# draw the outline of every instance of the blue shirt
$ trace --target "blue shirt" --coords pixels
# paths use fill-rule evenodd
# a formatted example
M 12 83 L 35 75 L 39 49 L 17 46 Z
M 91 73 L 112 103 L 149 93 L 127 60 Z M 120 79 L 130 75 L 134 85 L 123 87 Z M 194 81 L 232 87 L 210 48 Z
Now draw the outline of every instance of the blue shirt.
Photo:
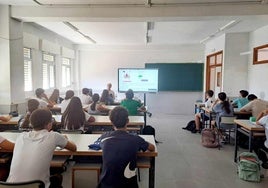
M 244 106 L 249 102 L 247 98 L 238 98 L 234 100 L 232 104 L 238 105 L 237 106 L 238 108 L 242 108 Z

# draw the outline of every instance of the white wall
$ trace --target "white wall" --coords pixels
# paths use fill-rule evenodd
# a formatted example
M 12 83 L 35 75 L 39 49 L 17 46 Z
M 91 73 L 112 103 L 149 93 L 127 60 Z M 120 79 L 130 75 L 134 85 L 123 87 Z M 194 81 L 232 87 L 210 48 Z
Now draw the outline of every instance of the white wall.
M 250 33 L 249 42 L 250 49 L 252 53 L 249 55 L 248 66 L 248 79 L 249 91 L 254 94 L 263 99 L 268 100 L 268 64 L 265 64 L 253 65 L 253 48 L 259 46 L 266 44 L 268 44 L 268 37 L 267 32 L 268 34 L 268 25 L 264 27 L 259 29 L 255 31 Z
M 106 88 L 106 84 L 109 82 L 113 83 L 113 89 L 117 92 L 117 68 L 144 68 L 146 63 L 175 63 L 196 62 L 202 60 L 204 52 L 202 45 L 186 45 L 184 46 L 180 46 L 163 48 L 157 47 L 125 47 L 115 49 L 114 47 L 92 49 L 85 46 L 79 46 L 80 52 L 79 58 L 80 60 L 80 88 L 86 87 L 93 88 L 93 92 L 100 92 Z M 191 93 L 183 92 L 160 92 L 157 94 L 148 94 L 146 98 L 147 100 L 147 104 L 151 111 L 158 112 L 180 114 L 193 114 L 193 104 L 195 100 L 202 99 L 202 92 L 195 92 Z M 123 93 L 118 98 L 124 98 Z

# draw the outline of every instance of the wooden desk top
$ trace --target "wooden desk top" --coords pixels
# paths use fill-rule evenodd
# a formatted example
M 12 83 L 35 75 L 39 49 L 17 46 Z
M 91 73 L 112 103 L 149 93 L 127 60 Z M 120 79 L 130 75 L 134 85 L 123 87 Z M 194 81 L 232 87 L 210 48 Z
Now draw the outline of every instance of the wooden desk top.
M 8 122 L 2 121 L 0 119 L 0 125 L 17 125 L 18 123 L 18 122 L 22 116 L 20 115 L 16 117 L 12 117 Z
M 75 155 L 94 156 L 99 156 L 103 155 L 101 150 L 97 151 L 89 149 L 87 145 L 92 144 L 100 137 L 100 134 L 68 134 L 67 136 L 69 140 L 74 142 L 77 146 L 77 150 L 76 152 L 72 152 L 64 149 L 62 150 L 55 150 L 54 155 Z M 158 155 L 158 154 L 154 138 L 152 135 L 139 135 L 147 141 L 151 143 L 155 146 L 156 150 L 153 152 L 145 151 L 147 152 L 138 152 L 138 156 L 155 157 Z M 15 141 L 17 137 L 20 133 L 15 133 L 1 132 L 0 134 L 5 138 L 13 142 L 15 142 Z
M 234 108 L 234 114 L 237 115 L 250 115 L 253 113 L 249 112 L 242 112 L 241 113 L 240 108 Z
M 109 118 L 109 116 L 96 115 L 92 115 L 95 117 L 95 122 L 90 123 L 89 125 L 94 125 L 99 126 L 97 125 L 106 126 L 112 126 L 112 124 Z M 129 124 L 127 125 L 134 126 L 143 126 L 144 124 L 144 117 L 142 116 L 129 116 Z M 56 122 L 61 122 L 61 115 L 53 115 L 54 119 L 55 117 Z
M 248 120 L 239 119 L 235 119 L 234 122 L 240 126 L 246 129 L 246 130 L 253 131 L 264 131 L 265 129 L 263 126 L 257 125 L 256 124 L 251 122 Z

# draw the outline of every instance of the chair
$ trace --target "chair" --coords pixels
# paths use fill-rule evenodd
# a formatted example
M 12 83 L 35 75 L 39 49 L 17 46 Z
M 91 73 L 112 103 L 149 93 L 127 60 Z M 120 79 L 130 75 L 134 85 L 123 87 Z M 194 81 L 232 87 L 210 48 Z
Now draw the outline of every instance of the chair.
M 218 126 L 219 131 L 217 132 L 219 132 L 218 136 L 219 148 L 220 150 L 220 136 L 222 136 L 222 133 L 228 133 L 228 143 L 230 143 L 231 132 L 234 132 L 235 130 L 235 125 L 234 120 L 237 118 L 234 116 L 223 116 L 221 117 L 220 118 L 220 122 Z
M 13 183 L 9 182 L 4 182 L 0 181 L 0 188 L 45 188 L 45 186 L 44 182 L 43 182 L 40 180 L 32 180 L 34 181 L 20 182 Z

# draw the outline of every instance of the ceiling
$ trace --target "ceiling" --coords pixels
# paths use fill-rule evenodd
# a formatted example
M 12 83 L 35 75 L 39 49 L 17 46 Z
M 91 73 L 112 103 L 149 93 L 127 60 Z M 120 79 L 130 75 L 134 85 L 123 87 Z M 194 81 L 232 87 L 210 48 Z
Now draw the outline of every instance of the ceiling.
M 105 45 L 172 45 L 197 44 L 204 43 L 214 37 L 225 33 L 244 32 L 249 32 L 255 30 L 268 24 L 268 11 L 266 15 L 259 16 L 251 15 L 208 16 L 200 17 L 189 17 L 182 19 L 167 18 L 163 19 L 147 19 L 136 21 L 130 21 L 118 16 L 118 19 L 112 21 L 109 19 L 98 21 L 87 21 L 77 19 L 73 21 L 60 16 L 57 20 L 48 18 L 44 20 L 39 19 L 38 16 L 32 16 L 30 20 L 64 37 L 76 44 Z M 255 5 L 268 6 L 266 0 L 177 0 L 91 0 L 0 0 L 0 4 L 6 4 L 23 7 L 27 6 L 44 7 L 50 9 L 57 7 L 63 7 L 66 9 L 74 7 L 101 7 L 105 8 L 116 7 L 120 7 L 122 10 L 126 7 L 135 7 L 140 8 L 149 7 L 158 7 L 167 6 L 171 7 L 180 6 L 191 6 L 195 7 L 202 6 L 210 6 L 214 5 L 218 6 L 243 5 Z M 27 22 L 27 19 L 20 18 Z

